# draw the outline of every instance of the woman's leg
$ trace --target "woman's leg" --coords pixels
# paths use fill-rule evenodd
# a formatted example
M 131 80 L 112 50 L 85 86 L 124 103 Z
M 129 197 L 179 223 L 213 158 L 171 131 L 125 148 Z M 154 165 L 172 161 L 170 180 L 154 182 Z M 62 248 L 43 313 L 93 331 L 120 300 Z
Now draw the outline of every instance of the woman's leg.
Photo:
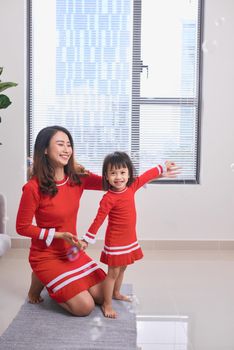
M 115 310 L 112 307 L 112 299 L 114 287 L 116 280 L 118 277 L 120 271 L 120 267 L 115 267 L 109 266 L 107 275 L 103 283 L 104 301 L 102 306 L 102 310 L 105 317 L 114 318 L 116 318 L 117 314 Z
M 32 272 L 31 277 L 31 283 L 30 288 L 28 294 L 28 299 L 30 303 L 34 304 L 39 303 L 43 301 L 43 299 L 40 295 L 42 290 L 43 290 L 44 286 L 41 282 L 37 277 L 34 272 Z
M 95 305 L 92 295 L 87 290 L 81 292 L 72 298 L 67 301 L 67 302 L 58 304 L 61 306 L 65 309 L 72 314 L 76 316 L 86 316 L 90 314 L 93 309 L 94 309 Z
M 103 282 L 101 282 L 95 285 L 90 288 L 89 287 L 89 292 L 93 298 L 95 303 L 99 305 L 103 304 L 104 299 L 103 288 Z
M 120 292 L 124 275 L 124 273 L 126 269 L 127 266 L 121 266 L 120 269 L 120 271 L 115 283 L 113 293 L 113 298 L 119 300 L 127 301 L 131 301 L 131 299 L 130 297 L 126 295 L 122 295 Z

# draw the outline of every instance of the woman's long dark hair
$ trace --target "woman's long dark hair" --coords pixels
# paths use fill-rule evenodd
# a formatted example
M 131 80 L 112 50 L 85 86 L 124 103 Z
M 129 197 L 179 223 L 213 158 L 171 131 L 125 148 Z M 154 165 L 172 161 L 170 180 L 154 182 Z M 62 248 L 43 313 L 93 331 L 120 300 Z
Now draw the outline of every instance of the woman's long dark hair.
M 52 165 L 49 158 L 45 153 L 46 150 L 49 146 L 51 139 L 56 133 L 60 131 L 66 134 L 68 136 L 73 152 L 74 146 L 73 138 L 70 133 L 66 128 L 56 125 L 43 128 L 38 134 L 35 141 L 34 150 L 33 163 L 31 177 L 36 176 L 38 180 L 40 189 L 43 193 L 48 194 L 54 196 L 58 192 L 56 184 L 54 179 L 55 173 L 54 167 Z M 81 185 L 80 176 L 82 175 L 86 175 L 87 173 L 83 167 L 75 163 L 74 156 L 74 151 L 69 160 L 67 165 L 65 165 L 64 170 L 66 175 L 69 176 L 69 180 L 72 185 Z
M 117 151 L 115 152 L 107 155 L 104 160 L 102 170 L 102 179 L 103 189 L 107 191 L 110 187 L 109 183 L 106 178 L 108 167 L 113 168 L 122 168 L 120 167 L 128 168 L 129 174 L 129 179 L 127 183 L 127 186 L 129 186 L 134 182 L 136 173 L 134 166 L 130 158 L 127 153 L 123 152 L 119 152 Z

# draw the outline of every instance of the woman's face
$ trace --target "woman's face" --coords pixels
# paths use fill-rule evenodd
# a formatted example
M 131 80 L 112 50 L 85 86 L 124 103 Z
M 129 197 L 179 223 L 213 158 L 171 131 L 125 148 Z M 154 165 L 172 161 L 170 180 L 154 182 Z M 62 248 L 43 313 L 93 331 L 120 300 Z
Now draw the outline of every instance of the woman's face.
M 51 139 L 48 148 L 46 148 L 45 152 L 50 160 L 52 164 L 55 168 L 58 167 L 64 167 L 68 162 L 71 156 L 73 151 L 72 148 L 70 141 L 68 137 L 64 132 L 60 131 L 57 131 Z

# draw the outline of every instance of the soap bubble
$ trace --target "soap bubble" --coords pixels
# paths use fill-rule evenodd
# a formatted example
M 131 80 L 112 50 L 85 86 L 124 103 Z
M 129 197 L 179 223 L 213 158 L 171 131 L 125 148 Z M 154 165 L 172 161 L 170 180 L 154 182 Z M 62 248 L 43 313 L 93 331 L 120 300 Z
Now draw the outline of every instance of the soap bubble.
M 219 17 L 221 18 L 215 19 L 214 23 L 216 27 L 218 27 L 225 23 L 226 20 L 224 16 Z
M 219 46 L 218 45 L 218 43 L 216 39 L 215 38 L 212 42 L 212 45 L 215 47 Z
M 77 246 L 73 246 L 68 250 L 67 255 L 67 257 L 69 261 L 74 261 L 78 259 L 80 255 L 80 250 Z
M 202 44 L 202 49 L 204 53 L 208 53 L 208 49 L 206 41 L 205 40 Z
M 212 40 L 208 42 L 206 41 L 205 40 L 202 44 L 202 49 L 203 53 L 213 53 L 218 46 L 218 41 L 215 39 Z
M 97 316 L 91 321 L 90 327 L 90 337 L 92 341 L 95 341 L 101 337 L 103 332 L 103 323 L 101 317 Z
M 5 215 L 3 218 L 3 223 L 6 224 L 7 224 L 8 220 L 9 222 L 9 217 Z
M 216 48 L 217 48 L 218 44 L 218 42 L 216 38 L 212 40 L 205 40 L 202 44 L 202 49 L 204 53 L 213 53 Z M 217 28 L 216 31 L 218 34 L 218 28 L 225 24 L 226 20 L 224 16 L 222 16 L 220 17 L 215 19 L 214 22 L 215 27 Z
M 99 339 L 102 333 L 102 331 L 96 327 L 94 327 L 92 328 L 91 339 L 93 341 L 97 341 L 95 340 Z
M 220 19 L 221 23 L 225 23 L 226 20 L 225 17 L 222 16 Z
M 132 302 L 128 305 L 130 306 L 131 305 L 132 310 L 131 308 L 130 312 L 139 313 L 139 308 L 140 304 L 139 300 L 136 295 L 132 295 L 131 298 Z
M 94 316 L 93 322 L 96 326 L 101 327 L 102 325 L 102 321 L 101 317 L 97 317 L 99 316 L 95 317 Z

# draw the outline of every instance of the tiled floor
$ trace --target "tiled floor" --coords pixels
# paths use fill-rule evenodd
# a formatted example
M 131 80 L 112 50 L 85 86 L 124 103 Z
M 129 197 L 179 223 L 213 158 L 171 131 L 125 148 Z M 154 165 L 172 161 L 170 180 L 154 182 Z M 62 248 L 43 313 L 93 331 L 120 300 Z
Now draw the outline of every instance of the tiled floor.
M 128 268 L 125 278 L 125 282 L 132 283 L 135 294 L 134 302 L 138 313 L 138 344 L 144 350 L 234 350 L 234 250 L 217 249 L 215 250 L 151 250 L 145 251 L 145 258 Z M 4 331 L 17 313 L 26 296 L 30 278 L 30 268 L 27 261 L 28 249 L 10 249 L 0 260 L 0 335 Z M 90 254 L 97 260 L 99 253 L 92 249 Z

